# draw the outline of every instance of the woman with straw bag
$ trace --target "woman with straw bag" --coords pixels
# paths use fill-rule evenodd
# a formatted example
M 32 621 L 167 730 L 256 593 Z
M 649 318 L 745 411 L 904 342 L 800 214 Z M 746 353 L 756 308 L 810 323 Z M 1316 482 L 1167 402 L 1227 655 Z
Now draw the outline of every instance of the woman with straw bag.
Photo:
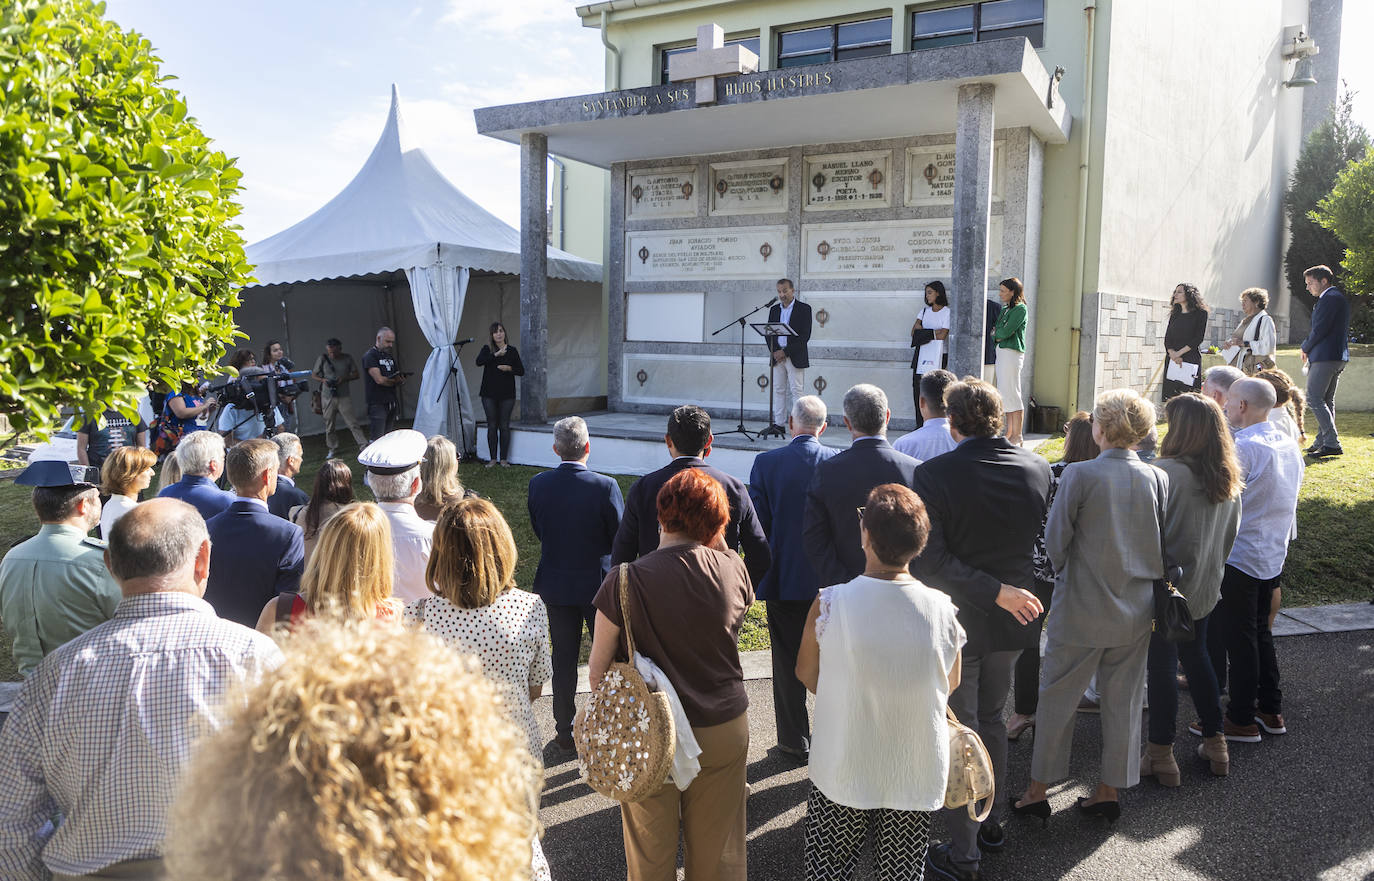
M 633 634 L 635 650 L 658 666 L 676 693 L 699 749 L 699 771 L 682 790 L 670 780 L 642 800 L 620 804 L 629 881 L 675 880 L 679 830 L 684 840 L 685 879 L 745 880 L 746 768 L 749 733 L 746 713 L 748 702 L 738 650 L 739 632 L 754 592 L 742 559 L 724 546 L 723 533 L 729 517 L 728 501 L 722 485 L 696 469 L 685 469 L 666 483 L 658 493 L 657 506 L 662 535 L 658 549 L 625 566 L 629 627 L 625 628 L 625 605 L 621 599 L 619 567 L 608 575 L 593 602 L 598 611 L 589 664 L 590 685 L 595 692 L 616 657 L 629 659 L 622 628 Z

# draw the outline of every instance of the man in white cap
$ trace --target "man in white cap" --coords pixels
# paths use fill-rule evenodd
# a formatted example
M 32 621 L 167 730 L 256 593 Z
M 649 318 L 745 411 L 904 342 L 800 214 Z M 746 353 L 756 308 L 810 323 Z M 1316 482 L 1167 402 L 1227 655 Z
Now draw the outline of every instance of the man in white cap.
M 426 435 L 411 429 L 399 429 L 386 434 L 370 444 L 359 454 L 358 462 L 366 468 L 365 483 L 373 493 L 391 525 L 395 564 L 393 595 L 405 603 L 431 595 L 424 578 L 432 543 L 433 523 L 424 520 L 415 512 L 414 501 L 422 486 L 419 465 L 426 451 Z

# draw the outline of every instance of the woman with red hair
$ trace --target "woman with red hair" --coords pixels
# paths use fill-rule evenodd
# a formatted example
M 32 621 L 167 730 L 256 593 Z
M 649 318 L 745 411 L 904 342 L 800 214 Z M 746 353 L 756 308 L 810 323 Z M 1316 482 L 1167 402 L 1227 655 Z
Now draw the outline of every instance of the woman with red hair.
M 748 703 L 738 649 L 738 634 L 755 593 L 740 555 L 727 549 L 722 536 L 730 513 L 724 487 L 698 469 L 685 469 L 666 482 L 656 498 L 661 535 L 658 549 L 627 565 L 629 613 L 637 651 L 662 669 L 678 695 L 700 750 L 700 772 L 682 792 L 670 781 L 645 800 L 620 805 L 629 880 L 675 878 L 679 830 L 683 831 L 685 877 L 745 881 L 745 841 L 746 764 L 749 736 L 746 712 Z M 626 657 L 618 569 L 611 571 L 593 601 L 598 610 L 589 664 L 590 681 L 594 689 L 614 658 Z

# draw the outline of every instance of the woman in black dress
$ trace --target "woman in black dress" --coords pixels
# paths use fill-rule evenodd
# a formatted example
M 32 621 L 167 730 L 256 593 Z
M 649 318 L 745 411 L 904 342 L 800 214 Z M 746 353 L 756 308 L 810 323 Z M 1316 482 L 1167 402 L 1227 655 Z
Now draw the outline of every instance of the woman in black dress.
M 1200 390 L 1202 381 L 1201 360 L 1201 350 L 1207 327 L 1209 314 L 1206 304 L 1196 286 L 1181 282 L 1173 291 L 1171 312 L 1164 339 L 1168 359 L 1176 365 L 1192 364 L 1197 368 L 1192 383 L 1176 381 L 1168 378 L 1168 365 L 1166 362 L 1162 396 L 1164 401 L 1182 393 Z
M 503 324 L 495 321 L 490 328 L 490 345 L 483 345 L 475 363 L 483 368 L 480 396 L 485 414 L 488 432 L 489 468 L 498 462 L 504 467 L 509 467 L 510 433 L 510 420 L 516 398 L 515 377 L 524 375 L 524 368 L 516 348 L 507 342 L 507 332 Z

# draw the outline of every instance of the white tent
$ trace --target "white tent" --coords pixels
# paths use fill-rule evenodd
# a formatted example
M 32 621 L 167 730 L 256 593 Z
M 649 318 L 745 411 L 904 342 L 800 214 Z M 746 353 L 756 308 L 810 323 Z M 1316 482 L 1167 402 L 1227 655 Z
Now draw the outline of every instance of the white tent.
M 307 345 L 317 345 L 326 337 L 338 335 L 358 358 L 380 323 L 395 324 L 404 361 L 406 349 L 430 347 L 419 389 L 406 396 L 414 408 L 415 428 L 427 434 L 457 434 L 456 397 L 444 386 L 458 360 L 455 346 L 473 272 L 494 278 L 506 277 L 518 296 L 520 233 L 459 192 L 438 170 L 421 149 L 407 145 L 396 89 L 393 85 L 390 112 L 379 141 L 359 173 L 340 193 L 308 218 L 246 249 L 259 284 L 245 289 L 237 320 L 254 337 L 291 337 L 291 328 L 301 327 L 302 344 L 294 354 L 298 369 L 310 368 L 315 356 L 303 357 Z M 550 247 L 547 273 L 553 278 L 596 285 L 597 300 L 602 276 L 601 265 Z M 402 274 L 409 291 L 420 340 L 405 331 L 409 323 L 392 302 L 391 289 L 400 286 Z M 460 390 L 465 438 L 474 439 L 470 389 Z M 311 418 L 299 408 L 303 432 L 318 427 L 318 417 Z M 499 284 L 495 320 L 500 320 L 506 284 Z M 485 343 L 485 323 L 478 319 L 482 333 L 469 333 Z M 462 370 L 451 375 L 466 387 Z

